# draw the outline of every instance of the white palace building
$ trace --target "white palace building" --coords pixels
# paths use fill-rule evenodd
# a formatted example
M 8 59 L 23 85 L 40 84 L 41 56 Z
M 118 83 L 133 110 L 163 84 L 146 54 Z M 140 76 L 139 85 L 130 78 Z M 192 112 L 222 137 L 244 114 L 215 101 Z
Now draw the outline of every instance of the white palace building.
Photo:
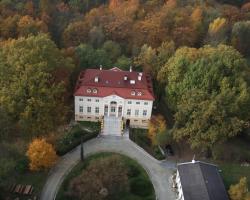
M 151 116 L 154 97 L 151 78 L 148 74 L 132 71 L 132 67 L 129 71 L 124 71 L 116 67 L 109 70 L 103 70 L 101 66 L 100 69 L 88 69 L 80 73 L 75 89 L 75 121 L 97 121 L 113 119 L 113 124 L 116 120 L 122 122 L 132 127 L 147 128 Z

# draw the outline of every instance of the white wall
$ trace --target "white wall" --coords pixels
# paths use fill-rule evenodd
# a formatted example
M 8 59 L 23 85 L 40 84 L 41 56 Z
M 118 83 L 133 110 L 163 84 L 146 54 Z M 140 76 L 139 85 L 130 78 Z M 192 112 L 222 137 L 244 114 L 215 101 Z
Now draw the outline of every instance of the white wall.
M 84 115 L 99 116 L 99 117 L 104 115 L 104 106 L 107 105 L 109 106 L 109 112 L 110 110 L 110 104 L 113 100 L 117 102 L 117 110 L 119 106 L 122 106 L 122 116 L 126 118 L 133 118 L 143 119 L 147 120 L 151 118 L 152 111 L 153 101 L 141 100 L 128 99 L 124 99 L 116 95 L 112 95 L 103 98 L 93 97 L 91 97 L 75 96 L 75 113 L 77 116 Z M 99 114 L 95 114 L 95 107 L 99 107 Z M 83 111 L 81 114 L 79 111 L 79 107 L 83 105 Z M 129 117 L 127 114 L 127 110 L 131 108 L 131 114 Z M 91 113 L 87 113 L 87 107 L 91 107 Z M 147 110 L 147 115 L 143 117 L 143 110 Z M 135 114 L 135 110 L 139 110 L 139 114 L 137 117 Z M 131 102 L 131 104 L 128 103 Z M 139 102 L 139 104 L 136 103 Z M 147 103 L 147 105 L 144 104 Z

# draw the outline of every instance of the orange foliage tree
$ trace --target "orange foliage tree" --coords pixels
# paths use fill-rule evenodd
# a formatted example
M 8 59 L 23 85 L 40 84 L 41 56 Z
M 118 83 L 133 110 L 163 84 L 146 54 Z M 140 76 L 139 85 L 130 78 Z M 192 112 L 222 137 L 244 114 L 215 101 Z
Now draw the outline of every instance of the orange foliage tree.
M 166 133 L 166 122 L 163 116 L 162 115 L 152 116 L 150 123 L 149 122 L 148 137 L 151 141 L 152 145 L 158 145 L 160 143 L 159 139 L 162 134 Z
M 28 150 L 26 154 L 28 157 L 30 161 L 29 168 L 30 166 L 30 170 L 34 171 L 38 171 L 42 169 L 46 169 L 52 167 L 55 163 L 57 159 L 58 158 L 54 149 L 52 145 L 48 143 L 47 143 L 45 139 L 34 139 L 29 146 Z

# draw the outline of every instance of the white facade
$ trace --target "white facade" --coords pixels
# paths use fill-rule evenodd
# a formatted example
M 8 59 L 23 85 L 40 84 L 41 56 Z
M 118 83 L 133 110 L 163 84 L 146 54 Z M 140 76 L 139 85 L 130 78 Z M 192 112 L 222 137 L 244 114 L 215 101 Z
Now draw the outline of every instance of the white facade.
M 125 122 L 129 122 L 130 126 L 133 127 L 143 128 L 147 128 L 149 120 L 150 120 L 152 112 L 153 101 L 149 100 L 145 100 L 125 99 L 120 97 L 116 95 L 112 95 L 105 97 L 95 97 L 79 96 L 75 96 L 75 117 L 76 121 L 97 121 L 101 120 L 105 116 L 113 116 L 122 118 Z
M 180 176 L 178 170 L 177 171 L 176 178 L 177 192 L 177 200 L 184 200 L 184 197 L 181 183 L 180 178 Z

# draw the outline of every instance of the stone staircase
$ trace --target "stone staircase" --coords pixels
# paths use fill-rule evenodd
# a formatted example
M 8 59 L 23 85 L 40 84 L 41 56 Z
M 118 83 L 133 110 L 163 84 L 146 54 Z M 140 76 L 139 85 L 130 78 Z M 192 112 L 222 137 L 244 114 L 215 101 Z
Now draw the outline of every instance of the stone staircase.
M 122 118 L 109 116 L 110 117 L 105 116 L 103 121 L 102 130 L 102 135 L 105 136 L 125 136 L 128 134 L 123 134 L 128 132 L 124 131 L 123 130 L 123 123 Z

